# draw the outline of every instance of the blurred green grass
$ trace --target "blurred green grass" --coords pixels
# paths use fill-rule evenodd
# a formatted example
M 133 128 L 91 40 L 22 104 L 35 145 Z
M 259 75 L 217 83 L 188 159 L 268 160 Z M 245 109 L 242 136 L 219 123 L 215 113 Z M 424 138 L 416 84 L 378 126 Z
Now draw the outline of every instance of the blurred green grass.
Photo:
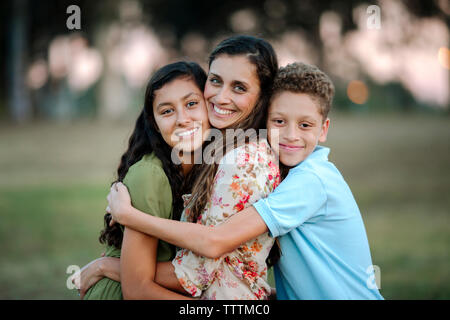
M 19 127 L 2 125 L 0 129 L 0 250 L 0 299 L 77 299 L 76 291 L 66 289 L 67 267 L 71 265 L 82 266 L 102 253 L 102 248 L 97 239 L 102 225 L 107 193 L 120 157 L 134 124 L 130 121 L 120 123 L 88 122 L 59 124 L 43 123 Z M 381 269 L 381 292 L 386 299 L 450 299 L 450 199 L 448 195 L 450 184 L 450 118 L 425 115 L 357 115 L 335 114 L 332 119 L 327 145 L 332 148 L 330 158 L 338 167 L 349 184 L 359 205 L 365 224 L 371 248 L 373 261 Z

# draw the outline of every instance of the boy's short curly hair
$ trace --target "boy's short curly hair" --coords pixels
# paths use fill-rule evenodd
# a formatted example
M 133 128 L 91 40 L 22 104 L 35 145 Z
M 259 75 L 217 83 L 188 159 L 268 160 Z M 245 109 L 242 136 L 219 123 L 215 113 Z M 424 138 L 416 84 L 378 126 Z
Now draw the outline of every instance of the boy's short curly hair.
M 326 119 L 331 108 L 333 98 L 335 90 L 334 86 L 330 78 L 325 73 L 315 66 L 299 62 L 292 63 L 280 68 L 274 81 L 273 92 L 272 98 L 282 91 L 288 91 L 296 93 L 304 93 L 309 95 L 318 102 L 320 114 Z

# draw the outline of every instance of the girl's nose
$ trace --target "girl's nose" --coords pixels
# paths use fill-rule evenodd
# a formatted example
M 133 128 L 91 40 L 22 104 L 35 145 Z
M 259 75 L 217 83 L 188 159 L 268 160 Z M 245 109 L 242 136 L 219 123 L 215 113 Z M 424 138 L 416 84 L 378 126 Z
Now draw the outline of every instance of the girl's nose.
M 191 119 L 189 115 L 184 108 L 180 108 L 182 109 L 177 113 L 177 117 L 176 124 L 178 126 L 187 126 L 191 121 Z

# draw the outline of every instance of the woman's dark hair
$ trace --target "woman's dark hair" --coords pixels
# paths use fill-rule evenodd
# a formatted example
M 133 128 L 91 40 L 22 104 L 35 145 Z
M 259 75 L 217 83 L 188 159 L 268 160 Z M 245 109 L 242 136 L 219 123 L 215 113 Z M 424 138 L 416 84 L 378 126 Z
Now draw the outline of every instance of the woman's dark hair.
M 137 119 L 134 130 L 129 139 L 128 148 L 122 156 L 117 171 L 117 181 L 122 182 L 131 166 L 140 160 L 144 155 L 154 153 L 161 160 L 164 172 L 168 178 L 172 192 L 173 220 L 179 220 L 183 207 L 182 198 L 182 194 L 190 192 L 191 180 L 191 175 L 183 177 L 180 165 L 175 165 L 171 159 L 171 148 L 164 140 L 158 130 L 155 120 L 153 110 L 153 103 L 155 95 L 155 91 L 161 88 L 168 83 L 179 78 L 185 78 L 192 79 L 200 90 L 203 92 L 207 76 L 205 72 L 197 63 L 181 61 L 167 65 L 156 71 L 149 81 L 145 93 L 145 99 L 143 109 Z M 101 242 L 117 248 L 121 248 L 123 237 L 123 226 L 116 223 L 112 227 L 108 226 L 111 219 L 111 214 L 104 215 L 104 222 L 105 226 L 100 235 L 99 240 Z
M 219 43 L 210 55 L 208 63 L 210 68 L 213 61 L 222 55 L 235 56 L 245 56 L 249 61 L 255 67 L 260 87 L 260 93 L 259 98 L 255 106 L 247 117 L 225 129 L 241 129 L 244 131 L 248 129 L 259 129 L 266 128 L 266 119 L 272 91 L 273 82 L 278 70 L 278 63 L 276 54 L 271 44 L 262 39 L 251 36 L 243 35 L 236 35 L 228 38 Z M 204 209 L 206 205 L 210 200 L 215 175 L 218 167 L 217 163 L 212 164 L 203 164 L 198 170 L 198 174 L 193 187 L 192 194 L 196 196 L 191 198 L 194 202 L 191 207 L 192 216 L 195 221 Z M 280 255 L 277 243 L 272 248 L 267 261 L 269 265 L 275 264 Z M 218 140 L 217 145 L 223 149 L 222 154 L 225 154 L 226 145 L 232 142 L 223 140 L 223 141 Z

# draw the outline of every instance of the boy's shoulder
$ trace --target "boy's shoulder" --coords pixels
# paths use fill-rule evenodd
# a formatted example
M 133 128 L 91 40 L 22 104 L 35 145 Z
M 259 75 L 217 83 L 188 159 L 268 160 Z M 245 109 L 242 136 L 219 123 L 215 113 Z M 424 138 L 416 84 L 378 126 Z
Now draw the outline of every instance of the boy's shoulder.
M 304 172 L 308 171 L 320 173 L 323 169 L 328 167 L 332 163 L 328 160 L 328 156 L 330 152 L 330 148 L 321 146 L 317 146 L 311 154 L 303 161 L 290 170 L 293 171 L 300 172 L 304 171 Z
M 335 183 L 336 179 L 342 181 L 344 180 L 340 172 L 332 162 L 328 160 L 328 156 L 330 152 L 330 148 L 321 146 L 317 146 L 313 152 L 302 162 L 295 167 L 291 169 L 289 173 L 291 173 L 294 175 L 298 175 L 316 177 L 323 185 L 327 185 L 331 182 Z

